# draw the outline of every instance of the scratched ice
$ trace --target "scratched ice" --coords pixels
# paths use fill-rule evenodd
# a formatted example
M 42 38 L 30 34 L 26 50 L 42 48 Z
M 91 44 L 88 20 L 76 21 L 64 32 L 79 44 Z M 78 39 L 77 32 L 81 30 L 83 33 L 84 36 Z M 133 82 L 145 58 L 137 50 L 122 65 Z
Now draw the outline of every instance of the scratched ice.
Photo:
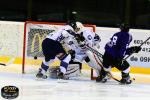
M 129 100 L 150 100 L 150 84 L 148 83 L 136 83 L 136 82 L 130 85 L 120 85 L 115 81 L 111 80 L 107 83 L 105 84 L 99 83 L 94 82 L 96 81 L 91 81 L 91 80 L 87 78 L 83 78 L 72 80 L 67 80 L 64 82 L 59 81 L 56 79 L 49 79 L 42 81 L 41 79 L 40 81 L 35 79 L 35 75 L 31 74 L 32 75 L 27 74 L 21 75 L 23 74 L 7 73 L 0 73 L 0 88 L 9 85 L 17 86 L 19 89 L 19 97 L 13 100 Z M 5 99 L 0 96 L 0 100 L 7 100 Z

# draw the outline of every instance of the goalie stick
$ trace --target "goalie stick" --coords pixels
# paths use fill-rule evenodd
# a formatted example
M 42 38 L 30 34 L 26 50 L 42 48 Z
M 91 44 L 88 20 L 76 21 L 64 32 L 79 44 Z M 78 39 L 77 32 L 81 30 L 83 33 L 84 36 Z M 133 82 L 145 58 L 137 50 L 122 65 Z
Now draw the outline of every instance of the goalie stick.
M 150 38 L 149 36 L 144 42 L 139 45 L 139 47 L 140 47 L 146 43 Z M 128 59 L 133 53 L 124 58 L 124 60 Z

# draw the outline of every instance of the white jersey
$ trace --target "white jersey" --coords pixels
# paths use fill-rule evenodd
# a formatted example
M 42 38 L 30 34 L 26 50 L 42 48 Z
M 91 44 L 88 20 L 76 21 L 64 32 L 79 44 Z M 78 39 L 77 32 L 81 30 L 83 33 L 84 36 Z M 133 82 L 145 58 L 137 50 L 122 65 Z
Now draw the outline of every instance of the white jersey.
M 86 53 L 87 49 L 85 48 L 81 48 L 79 43 L 78 43 L 74 37 L 75 36 L 69 36 L 69 38 L 65 39 L 67 46 L 64 46 L 70 49 L 68 50 L 74 50 L 76 52 L 75 57 L 76 61 L 82 62 L 87 56 Z M 94 36 L 95 38 L 95 33 L 93 32 L 89 29 L 84 29 L 83 31 L 82 29 L 82 34 L 85 39 L 86 44 L 88 44 L 88 45 L 93 47 L 95 43 Z
M 68 38 L 64 40 L 67 42 L 69 48 L 78 52 L 78 51 L 82 51 L 83 48 L 80 47 L 79 44 L 74 37 L 75 36 L 70 36 L 72 35 L 68 36 Z M 81 32 L 83 32 L 83 36 L 85 39 L 86 44 L 91 45 L 89 46 L 93 46 L 95 42 L 94 40 L 95 34 L 95 33 L 88 29 L 86 29 Z
M 83 31 L 83 34 L 82 34 L 85 39 L 86 44 L 91 45 L 89 46 L 93 46 L 95 42 L 94 40 L 95 34 L 94 32 L 89 29 L 83 29 L 82 33 Z
M 47 38 L 57 41 L 61 42 L 62 40 L 68 37 L 69 33 L 69 31 L 73 31 L 73 28 L 71 26 L 67 25 L 61 28 L 56 32 L 55 31 L 51 33 L 47 36 Z

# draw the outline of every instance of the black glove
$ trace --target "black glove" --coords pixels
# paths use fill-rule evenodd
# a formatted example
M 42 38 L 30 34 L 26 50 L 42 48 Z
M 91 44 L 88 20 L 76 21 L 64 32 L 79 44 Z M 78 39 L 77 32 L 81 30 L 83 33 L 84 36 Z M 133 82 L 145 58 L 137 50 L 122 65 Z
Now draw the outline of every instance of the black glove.
M 67 52 L 71 55 L 71 59 L 74 59 L 75 57 L 75 51 L 74 50 L 70 50 Z
M 135 46 L 131 47 L 126 50 L 126 54 L 129 55 L 131 55 L 133 53 L 139 53 L 137 52 L 141 51 L 142 48 L 139 46 Z
M 77 42 L 81 42 L 85 40 L 86 39 L 82 36 L 84 35 L 78 34 L 77 35 L 76 33 L 75 38 L 77 41 Z
M 139 46 L 135 46 L 134 49 L 134 53 L 139 53 L 137 52 L 141 51 L 142 48 Z

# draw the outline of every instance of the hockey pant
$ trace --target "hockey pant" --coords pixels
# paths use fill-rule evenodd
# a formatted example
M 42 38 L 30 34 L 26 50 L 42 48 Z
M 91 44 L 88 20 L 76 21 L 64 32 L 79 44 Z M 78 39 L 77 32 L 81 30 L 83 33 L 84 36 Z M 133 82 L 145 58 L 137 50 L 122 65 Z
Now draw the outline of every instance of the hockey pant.
M 53 62 L 53 61 L 56 57 L 61 61 L 60 64 L 60 68 L 61 72 L 65 73 L 68 66 L 70 59 L 71 61 L 71 56 L 67 54 L 66 53 L 66 52 L 62 46 L 61 43 L 60 43 L 57 41 L 56 41 L 46 38 L 47 39 L 43 40 L 42 45 L 42 50 L 45 57 L 44 61 L 42 63 L 41 68 L 45 70 L 46 72 L 48 69 L 48 67 L 51 62 Z

